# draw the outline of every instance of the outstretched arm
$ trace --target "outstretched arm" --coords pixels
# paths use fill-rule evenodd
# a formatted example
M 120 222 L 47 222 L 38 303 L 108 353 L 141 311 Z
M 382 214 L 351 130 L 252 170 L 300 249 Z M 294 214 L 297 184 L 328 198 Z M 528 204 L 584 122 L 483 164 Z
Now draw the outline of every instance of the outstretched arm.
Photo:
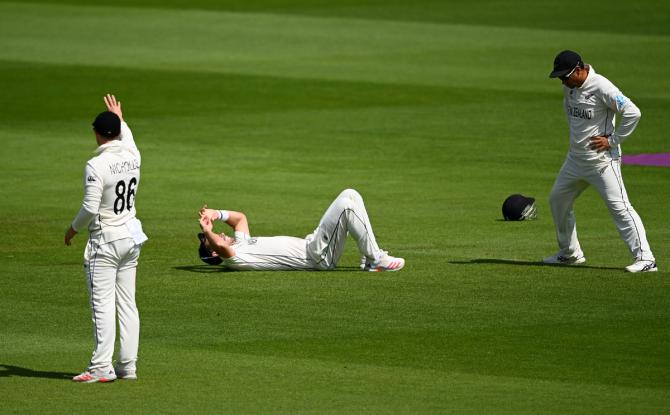
M 121 106 L 121 102 L 117 100 L 115 96 L 111 94 L 106 94 L 103 98 L 108 111 L 115 113 L 119 117 L 121 121 L 121 140 L 133 149 L 139 152 L 135 143 L 133 135 L 128 125 L 124 120 Z

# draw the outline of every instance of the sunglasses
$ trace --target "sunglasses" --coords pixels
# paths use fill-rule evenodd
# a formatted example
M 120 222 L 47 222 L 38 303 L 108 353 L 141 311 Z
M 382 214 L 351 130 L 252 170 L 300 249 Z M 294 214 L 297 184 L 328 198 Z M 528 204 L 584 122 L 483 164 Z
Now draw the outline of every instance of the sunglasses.
M 579 64 L 575 66 L 567 75 L 557 77 L 562 81 L 565 81 L 569 79 L 570 77 L 575 71 L 579 66 Z

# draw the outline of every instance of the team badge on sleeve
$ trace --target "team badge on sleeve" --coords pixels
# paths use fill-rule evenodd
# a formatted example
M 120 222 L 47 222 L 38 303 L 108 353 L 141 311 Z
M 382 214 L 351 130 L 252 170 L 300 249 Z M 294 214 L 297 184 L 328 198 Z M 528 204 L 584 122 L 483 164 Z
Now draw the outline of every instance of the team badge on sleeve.
M 620 112 L 629 100 L 627 97 L 622 94 L 619 94 L 615 97 L 617 108 Z

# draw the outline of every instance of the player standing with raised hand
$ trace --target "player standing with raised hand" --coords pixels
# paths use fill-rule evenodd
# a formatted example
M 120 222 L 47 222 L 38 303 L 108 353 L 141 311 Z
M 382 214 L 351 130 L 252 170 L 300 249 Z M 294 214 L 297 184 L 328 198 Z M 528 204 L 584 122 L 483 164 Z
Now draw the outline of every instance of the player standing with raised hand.
M 564 107 L 569 125 L 570 139 L 570 149 L 549 196 L 560 251 L 554 255 L 544 259 L 544 263 L 561 264 L 580 264 L 586 261 L 577 237 L 576 224 L 573 208 L 573 201 L 590 185 L 595 187 L 605 202 L 621 236 L 634 259 L 634 263 L 625 268 L 630 272 L 650 272 L 657 271 L 655 259 L 646 238 L 645 229 L 639 216 L 629 201 L 621 173 L 621 144 L 632 134 L 641 116 L 639 108 L 607 79 L 596 73 L 593 67 L 584 63 L 577 52 L 566 50 L 556 56 L 550 78 L 557 78 L 563 83 Z M 616 113 L 622 118 L 615 127 Z
M 135 301 L 136 268 L 142 244 L 149 238 L 144 234 L 140 221 L 136 218 L 135 201 L 140 178 L 141 158 L 130 129 L 123 119 L 121 105 L 114 96 L 108 94 L 103 98 L 108 110 L 99 114 L 93 122 L 93 128 L 98 146 L 95 152 L 96 156 L 89 160 L 85 168 L 83 205 L 65 235 L 65 244 L 70 245 L 73 237 L 81 230 L 88 226 L 89 238 L 84 255 L 84 264 L 90 297 L 95 343 L 93 354 L 87 370 L 72 379 L 77 382 L 110 382 L 118 378 L 136 379 L 136 364 L 139 341 L 139 316 Z M 120 349 L 116 367 L 112 366 L 116 329 L 116 316 L 117 312 L 120 332 Z

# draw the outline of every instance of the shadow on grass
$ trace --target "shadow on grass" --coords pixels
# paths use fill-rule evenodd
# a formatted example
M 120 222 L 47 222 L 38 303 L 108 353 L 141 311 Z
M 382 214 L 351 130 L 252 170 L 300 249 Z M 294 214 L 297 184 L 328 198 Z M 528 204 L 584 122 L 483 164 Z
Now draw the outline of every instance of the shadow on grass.
M 9 377 L 24 377 L 39 378 L 54 379 L 71 380 L 75 376 L 79 373 L 59 372 L 40 371 L 22 367 L 3 364 L 0 364 L 0 378 Z
M 236 272 L 235 270 L 231 270 L 224 267 L 219 266 L 203 265 L 188 265 L 184 266 L 176 266 L 172 268 L 176 270 L 196 273 L 209 274 Z
M 607 267 L 583 265 L 574 265 L 552 264 L 546 264 L 540 261 L 527 261 L 503 259 L 487 258 L 479 258 L 466 261 L 448 261 L 452 264 L 494 264 L 513 265 L 530 266 L 549 267 L 572 268 L 600 269 L 603 270 L 620 270 L 620 268 L 614 267 Z
M 184 266 L 176 266 L 172 268 L 179 271 L 185 271 L 195 273 L 207 274 L 228 273 L 253 273 L 253 271 L 242 271 L 229 269 L 221 266 L 201 265 L 188 265 Z M 336 269 L 327 271 L 319 270 L 296 270 L 294 271 L 311 272 L 316 272 L 320 273 L 327 272 L 360 271 L 360 268 L 355 266 L 338 266 Z M 286 270 L 285 272 L 294 272 Z

